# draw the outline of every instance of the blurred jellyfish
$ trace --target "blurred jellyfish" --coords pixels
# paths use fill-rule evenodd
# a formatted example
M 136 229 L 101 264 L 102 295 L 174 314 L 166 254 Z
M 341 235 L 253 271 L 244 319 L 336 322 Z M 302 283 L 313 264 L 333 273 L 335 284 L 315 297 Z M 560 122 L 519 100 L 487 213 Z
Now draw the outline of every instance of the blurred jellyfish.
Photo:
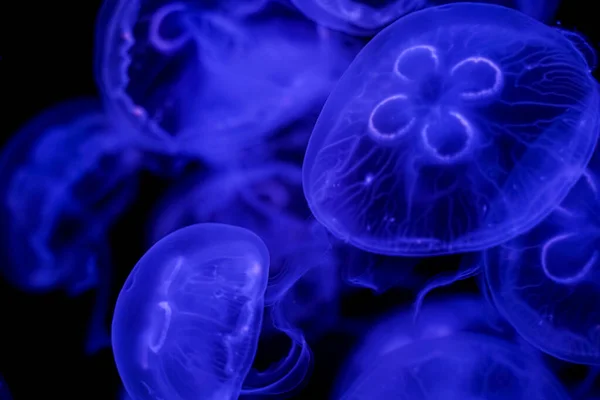
M 326 232 L 312 219 L 302 192 L 300 169 L 294 165 L 276 162 L 243 171 L 235 170 L 207 178 L 200 176 L 182 182 L 173 189 L 158 206 L 149 228 L 151 244 L 155 242 L 170 232 L 187 225 L 202 222 L 215 222 L 236 225 L 252 230 L 265 242 L 270 251 L 269 283 L 265 295 L 265 304 L 270 305 L 287 298 L 279 307 L 297 310 L 289 315 L 291 325 L 298 326 L 304 323 L 323 328 L 333 321 L 333 317 L 322 312 L 331 308 L 331 303 L 337 301 L 338 285 L 336 264 L 332 255 Z
M 381 254 L 410 256 L 444 254 L 481 250 L 501 243 L 535 226 L 564 198 L 581 174 L 592 153 L 600 125 L 600 95 L 586 58 L 563 33 L 509 8 L 471 3 L 458 3 L 415 12 L 399 20 L 372 40 L 356 58 L 328 99 L 310 139 L 303 166 L 304 192 L 315 217 L 337 237 L 364 250 Z
M 439 338 L 419 340 L 409 344 L 391 349 L 376 359 L 368 369 L 350 381 L 348 386 L 343 387 L 339 399 L 374 399 L 449 400 L 474 400 L 478 399 L 495 400 L 567 400 L 569 397 L 560 383 L 545 367 L 539 358 L 531 357 L 512 344 L 486 335 L 466 333 L 460 333 Z
M 486 303 L 477 297 L 469 296 L 444 297 L 437 301 L 432 301 L 425 304 L 418 320 L 414 320 L 411 310 L 404 310 L 392 312 L 376 321 L 374 325 L 366 326 L 367 332 L 360 344 L 352 353 L 338 379 L 338 389 L 345 391 L 357 377 L 366 373 L 380 358 L 393 351 L 418 341 L 445 337 L 465 331 L 472 332 L 487 332 L 489 318 L 486 314 Z M 364 328 L 359 326 L 360 331 Z
M 220 224 L 198 224 L 181 229 L 162 239 L 146 252 L 134 268 L 120 292 L 115 309 L 112 327 L 113 349 L 118 370 L 128 394 L 136 399 L 237 399 L 244 379 L 250 368 L 256 349 L 263 313 L 264 292 L 266 288 L 269 264 L 268 250 L 259 237 L 246 229 Z
M 357 52 L 360 46 L 344 36 L 317 26 L 281 4 L 243 1 L 209 2 L 130 0 L 107 0 L 98 20 L 96 73 L 98 83 L 112 115 L 130 132 L 165 152 L 200 156 L 210 163 L 218 165 L 236 163 L 244 148 L 262 142 L 263 138 L 323 102 L 334 84 Z
M 374 34 L 400 17 L 409 13 L 424 8 L 454 2 L 450 0 L 291 0 L 294 5 L 308 17 L 324 26 L 352 34 L 368 36 Z M 552 18 L 558 7 L 560 0 L 474 0 L 483 3 L 489 3 L 514 8 L 542 21 L 546 21 Z
M 576 363 L 600 365 L 600 151 L 596 151 L 583 176 L 558 208 L 540 224 L 528 232 L 502 245 L 487 251 L 485 257 L 485 271 L 493 301 L 501 313 L 528 342 L 545 352 L 560 359 Z
M 44 292 L 52 290 L 65 290 L 73 296 L 97 285 L 100 274 L 106 274 L 107 263 L 99 261 L 104 255 L 108 231 L 115 220 L 135 196 L 137 184 L 136 174 L 140 158 L 140 153 L 113 128 L 94 100 L 78 99 L 53 107 L 24 126 L 4 149 L 0 161 L 1 237 L 2 272 L 8 280 L 23 290 L 34 292 Z

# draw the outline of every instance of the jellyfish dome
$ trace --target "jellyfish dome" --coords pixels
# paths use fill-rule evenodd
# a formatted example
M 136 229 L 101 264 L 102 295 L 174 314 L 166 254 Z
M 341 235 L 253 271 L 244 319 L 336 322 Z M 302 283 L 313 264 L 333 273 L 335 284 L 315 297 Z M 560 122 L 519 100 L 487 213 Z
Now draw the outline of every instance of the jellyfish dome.
M 333 85 L 350 62 L 358 49 L 338 33 L 328 31 L 282 5 L 264 1 L 227 1 L 107 0 L 99 17 L 97 37 L 96 78 L 108 108 L 124 130 L 151 146 L 170 154 L 198 156 L 214 165 L 235 163 L 243 149 L 260 142 L 275 130 L 301 116 L 309 109 L 324 102 Z
M 488 326 L 488 321 L 486 303 L 479 298 L 468 296 L 456 296 L 429 302 L 422 308 L 418 319 L 414 319 L 412 310 L 407 309 L 393 312 L 382 317 L 369 327 L 357 348 L 351 354 L 338 378 L 337 388 L 344 392 L 357 377 L 365 373 L 382 357 L 391 352 L 419 341 L 445 337 L 462 332 L 485 332 Z
M 98 270 L 102 261 L 109 228 L 135 197 L 141 156 L 137 148 L 117 132 L 96 101 L 91 99 L 78 99 L 65 102 L 50 108 L 23 126 L 5 148 L 0 158 L 0 221 L 2 272 L 13 284 L 26 291 L 42 292 L 61 288 L 73 294 L 79 293 L 95 285 L 98 279 Z
M 313 214 L 331 233 L 357 247 L 374 253 L 407 256 L 446 254 L 481 250 L 501 243 L 535 226 L 563 199 L 579 177 L 591 156 L 600 126 L 600 95 L 586 58 L 564 34 L 517 11 L 500 6 L 469 3 L 456 3 L 415 12 L 402 18 L 376 36 L 359 54 L 340 80 L 323 108 L 310 139 L 303 166 L 304 191 Z
M 237 399 L 244 379 L 249 370 L 256 351 L 263 312 L 263 300 L 269 265 L 269 254 L 264 244 L 254 233 L 242 228 L 220 224 L 198 224 L 181 229 L 160 240 L 142 257 L 127 279 L 118 297 L 112 324 L 113 351 L 118 370 L 128 394 L 135 399 Z
M 418 341 L 390 352 L 376 360 L 369 370 L 355 378 L 338 399 L 374 399 L 447 400 L 566 400 L 570 398 L 558 381 L 545 367 L 539 359 L 528 357 L 518 346 L 484 335 L 462 333 L 440 338 Z
M 556 210 L 534 229 L 500 246 L 487 250 L 485 256 L 485 272 L 493 302 L 501 313 L 523 338 L 546 353 L 569 362 L 600 365 L 600 269 L 600 151 L 597 150 L 585 173 L 567 197 Z
M 377 1 L 369 0 L 292 0 L 295 6 L 308 17 L 325 26 L 355 35 L 371 35 L 377 32 L 400 17 L 409 13 L 424 8 L 454 2 L 450 0 L 381 0 Z M 560 0 L 475 0 L 479 2 L 496 4 L 517 9 L 537 19 L 544 21 L 549 19 L 554 15 Z

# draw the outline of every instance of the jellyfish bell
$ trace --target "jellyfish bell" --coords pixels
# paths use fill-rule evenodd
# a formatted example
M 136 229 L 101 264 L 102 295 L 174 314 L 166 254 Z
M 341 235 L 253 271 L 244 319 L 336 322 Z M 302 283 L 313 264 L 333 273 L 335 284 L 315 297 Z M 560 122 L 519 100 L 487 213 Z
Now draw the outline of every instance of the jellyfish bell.
M 485 274 L 491 296 L 499 311 L 525 340 L 544 352 L 560 359 L 575 363 L 600 365 L 600 311 L 595 305 L 600 303 L 600 153 L 597 149 L 582 177 L 561 204 L 543 221 L 533 229 L 499 246 L 485 251 Z
M 220 166 L 235 164 L 245 149 L 260 143 L 275 131 L 323 102 L 334 84 L 357 51 L 357 45 L 346 45 L 351 41 L 334 32 L 329 32 L 288 9 L 284 5 L 266 1 L 178 2 L 139 0 L 109 0 L 105 4 L 98 20 L 96 67 L 96 79 L 111 115 L 117 119 L 127 132 L 148 146 L 172 155 L 197 156 L 212 165 Z
M 244 379 L 249 370 L 255 353 L 262 319 L 264 291 L 266 287 L 269 263 L 268 251 L 261 239 L 247 229 L 221 224 L 197 224 L 178 230 L 157 242 L 140 260 L 129 276 L 118 297 L 112 324 L 113 350 L 119 373 L 129 394 L 137 399 L 176 398 L 186 399 L 205 398 L 234 399 L 238 397 Z
M 552 399 L 560 400 L 570 398 L 556 377 L 551 374 L 539 359 L 526 357 L 515 345 L 486 335 L 467 333 L 458 334 L 437 338 L 421 340 L 396 349 L 377 359 L 368 371 L 356 377 L 337 398 L 343 399 L 394 398 L 408 398 L 418 400 L 499 399 Z
M 600 126 L 600 95 L 586 59 L 563 33 L 514 10 L 494 5 L 470 3 L 456 3 L 422 10 L 403 17 L 377 35 L 357 56 L 327 100 L 310 138 L 303 165 L 303 184 L 306 198 L 315 218 L 339 239 L 368 252 L 393 256 L 429 256 L 482 250 L 504 242 L 535 226 L 563 199 L 579 177 L 591 156 Z M 558 79 L 546 79 L 550 74 Z
M 137 185 L 136 175 L 141 161 L 140 152 L 132 143 L 118 133 L 95 100 L 78 99 L 59 104 L 47 110 L 22 127 L 4 150 L 0 162 L 0 196 L 2 200 L 0 211 L 4 222 L 0 234 L 3 239 L 1 249 L 3 261 L 2 271 L 9 281 L 26 291 L 43 292 L 63 289 L 74 296 L 96 285 L 101 264 L 100 259 L 110 226 L 135 196 Z

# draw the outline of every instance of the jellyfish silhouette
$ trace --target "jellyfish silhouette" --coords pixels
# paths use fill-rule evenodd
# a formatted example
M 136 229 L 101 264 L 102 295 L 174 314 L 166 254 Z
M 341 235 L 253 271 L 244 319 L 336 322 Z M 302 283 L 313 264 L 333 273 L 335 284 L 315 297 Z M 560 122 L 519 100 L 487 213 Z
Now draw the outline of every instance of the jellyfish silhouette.
M 64 290 L 74 296 L 95 286 L 105 265 L 100 262 L 110 226 L 135 196 L 137 184 L 136 174 L 140 163 L 140 153 L 132 144 L 115 131 L 97 103 L 90 99 L 76 99 L 52 107 L 24 126 L 4 149 L 0 161 L 1 235 L 2 272 L 8 280 L 23 290 L 33 292 L 46 292 L 52 290 Z
M 155 244 L 139 261 L 127 279 L 118 297 L 112 324 L 113 351 L 120 376 L 129 395 L 136 399 L 237 399 L 244 379 L 250 368 L 256 349 L 263 313 L 263 297 L 267 282 L 269 263 L 268 250 L 258 236 L 243 228 L 220 224 L 199 224 L 184 228 L 170 234 Z
M 539 358 L 529 357 L 517 346 L 493 337 L 479 334 L 460 333 L 439 338 L 420 340 L 392 350 L 377 358 L 367 371 L 356 377 L 338 399 L 353 399 L 392 398 L 418 400 L 443 400 L 476 399 L 499 400 L 503 399 L 526 400 L 565 400 L 569 398 L 561 384 L 545 367 Z
M 2 375 L 0 375 L 0 400 L 12 400 L 12 396 L 10 392 L 7 384 Z
M 379 254 L 411 256 L 446 254 L 481 250 L 500 244 L 535 226 L 562 201 L 581 174 L 591 156 L 600 126 L 600 95 L 586 58 L 568 36 L 517 11 L 500 6 L 469 3 L 456 3 L 415 12 L 402 18 L 376 36 L 357 56 L 328 99 L 310 138 L 303 166 L 304 192 L 313 214 L 333 235 L 361 249 Z
M 485 253 L 485 273 L 493 302 L 501 313 L 528 342 L 543 351 L 557 358 L 576 363 L 600 365 L 600 264 L 600 152 L 596 151 L 586 171 L 567 197 L 553 213 L 537 226 L 528 232 Z
M 96 70 L 97 81 L 109 110 L 125 129 L 148 145 L 169 154 L 198 156 L 214 165 L 236 163 L 243 149 L 260 142 L 275 130 L 299 117 L 316 105 L 322 104 L 332 87 L 358 50 L 358 46 L 346 45 L 352 41 L 339 34 L 320 27 L 281 4 L 262 1 L 191 2 L 135 0 L 107 0 L 98 19 Z
M 450 0 L 321 0 L 291 0 L 294 5 L 308 17 L 325 26 L 351 34 L 369 36 L 374 34 L 400 17 L 414 11 L 428 7 L 455 2 Z M 496 4 L 517 9 L 541 21 L 547 21 L 553 16 L 559 5 L 560 0 L 475 0 L 479 2 Z

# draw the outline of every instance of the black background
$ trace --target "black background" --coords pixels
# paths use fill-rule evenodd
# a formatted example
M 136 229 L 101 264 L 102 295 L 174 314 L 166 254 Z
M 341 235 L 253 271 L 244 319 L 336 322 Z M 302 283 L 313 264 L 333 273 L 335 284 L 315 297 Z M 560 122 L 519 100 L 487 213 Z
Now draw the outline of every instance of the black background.
M 94 298 L 93 291 L 74 300 L 60 294 L 33 296 L 20 292 L 1 281 L 0 286 L 0 367 L 16 399 L 113 399 L 121 386 L 109 348 L 92 357 L 85 357 L 81 351 Z M 1 55 L 2 136 L 0 144 L 5 142 L 11 134 L 30 118 L 53 104 L 77 96 L 98 95 L 92 72 L 95 19 L 101 3 L 97 0 L 73 1 L 5 2 L 2 6 L 3 51 Z M 113 302 L 124 279 L 143 251 L 141 230 L 153 200 L 160 194 L 166 183 L 147 176 L 142 179 L 142 199 L 119 222 L 112 239 L 116 262 L 115 268 Z M 323 387 L 328 386 L 334 376 L 335 366 L 343 360 L 339 357 L 352 344 L 333 334 L 313 347 L 316 359 L 316 366 L 311 384 L 297 398 L 321 399 L 326 397 Z M 564 0 L 557 18 L 563 27 L 583 32 L 597 46 L 600 41 L 599 14 L 592 0 Z M 380 310 L 409 299 L 406 293 L 394 291 L 378 298 L 367 294 L 347 301 L 344 305 L 345 313 L 368 314 L 373 310 Z M 474 290 L 473 284 L 463 283 L 450 290 Z M 579 374 L 580 370 L 574 367 L 568 374 Z

